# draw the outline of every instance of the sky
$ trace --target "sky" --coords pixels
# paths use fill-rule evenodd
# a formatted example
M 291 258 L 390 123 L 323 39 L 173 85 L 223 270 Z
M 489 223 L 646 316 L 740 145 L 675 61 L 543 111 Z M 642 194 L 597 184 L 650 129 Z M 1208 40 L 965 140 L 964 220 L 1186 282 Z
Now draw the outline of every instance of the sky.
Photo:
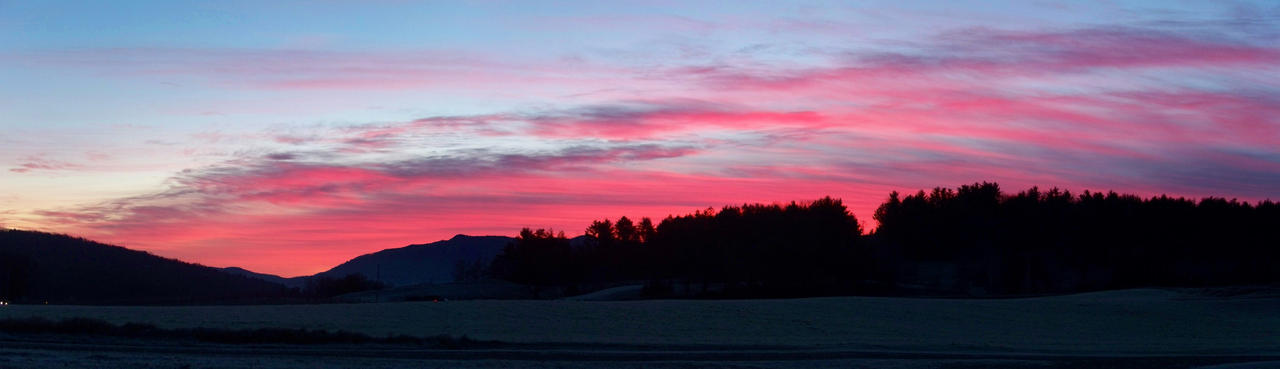
M 889 193 L 994 180 L 1011 193 L 1031 187 L 1280 201 L 1280 3 L 1272 1 L 859 1 L 855 2 L 709 1 L 353 1 L 81 2 L 0 0 L 0 227 L 67 233 L 210 266 L 235 266 L 287 276 L 317 273 L 363 253 L 468 234 L 515 235 L 521 227 L 551 227 L 579 235 L 591 220 L 622 216 L 655 218 L 731 204 L 841 198 L 867 228 L 875 228 L 871 214 Z

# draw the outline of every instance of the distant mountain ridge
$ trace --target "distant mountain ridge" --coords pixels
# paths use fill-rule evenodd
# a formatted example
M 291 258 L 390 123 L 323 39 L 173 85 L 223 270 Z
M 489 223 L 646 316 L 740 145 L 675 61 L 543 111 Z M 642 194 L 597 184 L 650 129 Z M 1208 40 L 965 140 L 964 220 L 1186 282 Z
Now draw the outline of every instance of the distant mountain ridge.
M 449 239 L 423 244 L 414 244 L 402 247 L 386 249 L 358 256 L 323 272 L 314 275 L 287 278 L 275 275 L 255 272 L 238 267 L 225 267 L 222 271 L 281 284 L 293 288 L 303 288 L 309 279 L 318 277 L 341 278 L 351 274 L 360 274 L 369 279 L 395 286 L 454 282 L 456 268 L 459 262 L 469 265 L 480 264 L 486 267 L 514 238 L 503 236 L 472 236 L 459 234 Z M 575 239 L 575 244 L 582 244 L 581 236 Z
M 284 285 L 226 272 L 216 268 L 160 257 L 144 252 L 60 234 L 18 230 L 0 230 L 0 299 L 19 303 L 92 304 L 171 304 L 249 302 L 285 297 L 290 293 Z
M 449 239 L 425 244 L 418 244 L 397 248 L 387 249 L 359 256 L 311 277 L 323 277 L 340 278 L 349 274 L 362 274 L 372 280 L 376 280 L 394 286 L 400 286 L 425 283 L 446 283 L 454 281 L 454 271 L 459 261 L 469 265 L 479 262 L 487 266 L 514 238 L 503 236 L 471 236 L 459 234 Z
M 288 278 L 270 274 L 254 272 L 243 268 L 233 266 L 229 267 L 220 268 L 222 271 L 233 274 L 266 281 L 283 285 L 292 288 L 301 288 L 305 285 L 306 279 L 310 276 Z
M 0 300 L 31 302 L 109 304 L 147 304 L 231 302 L 238 300 L 296 298 L 297 290 L 306 288 L 308 280 L 324 277 L 338 279 L 354 273 L 393 286 L 448 283 L 454 282 L 456 268 L 461 265 L 486 267 L 514 238 L 502 236 L 471 236 L 459 234 L 447 240 L 387 249 L 359 256 L 315 275 L 288 278 L 235 267 L 215 268 L 152 255 L 148 253 L 70 236 L 33 231 L 1 230 L 0 235 Z

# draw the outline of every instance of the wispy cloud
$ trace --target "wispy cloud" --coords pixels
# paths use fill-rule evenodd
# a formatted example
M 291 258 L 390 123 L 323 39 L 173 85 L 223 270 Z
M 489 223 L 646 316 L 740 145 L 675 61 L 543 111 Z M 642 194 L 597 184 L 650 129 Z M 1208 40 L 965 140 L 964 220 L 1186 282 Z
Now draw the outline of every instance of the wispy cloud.
M 21 161 L 17 166 L 9 169 L 10 172 L 17 173 L 27 173 L 33 171 L 57 171 L 83 169 L 83 165 L 68 162 L 47 158 L 43 156 L 28 156 Z
M 427 88 L 472 88 L 527 84 L 564 84 L 584 83 L 586 65 L 572 73 L 547 66 L 546 62 L 530 63 L 502 62 L 499 56 L 455 50 L 437 50 L 402 52 L 344 52 L 340 51 L 218 48 L 153 48 L 88 48 L 76 49 L 2 52 L 0 59 L 34 68 L 67 67 L 91 70 L 127 77 L 169 78 L 198 81 L 222 87 L 268 90 L 305 90 L 336 91 L 403 90 Z

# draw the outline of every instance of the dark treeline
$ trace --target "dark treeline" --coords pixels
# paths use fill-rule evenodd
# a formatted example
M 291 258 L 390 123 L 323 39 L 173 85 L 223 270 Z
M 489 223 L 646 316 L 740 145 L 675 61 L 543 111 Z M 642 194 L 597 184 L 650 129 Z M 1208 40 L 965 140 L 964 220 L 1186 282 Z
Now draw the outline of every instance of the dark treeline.
M 1006 196 L 995 183 L 980 183 L 952 189 L 939 188 L 902 197 L 895 192 L 874 213 L 880 225 L 873 238 L 883 260 L 878 260 L 880 274 L 911 283 L 925 282 L 938 287 L 993 294 L 1031 294 L 1153 286 L 1200 286 L 1280 282 L 1280 222 L 1280 206 L 1268 200 L 1256 204 L 1210 197 L 1198 201 L 1160 196 L 1145 199 L 1137 196 L 1085 191 L 1078 195 L 1057 188 L 1044 191 L 1034 188 Z
M 807 203 L 733 206 L 668 217 L 655 226 L 649 219 L 593 222 L 584 233 L 585 243 L 569 239 L 561 232 L 525 229 L 490 267 L 496 277 L 548 290 L 557 288 L 567 294 L 611 284 L 644 282 L 649 296 L 757 297 L 851 294 L 1017 295 L 1055 293 L 1148 286 L 1196 286 L 1275 283 L 1280 277 L 1280 206 L 1268 200 L 1254 204 L 1218 198 L 1195 200 L 1162 196 L 1147 198 L 1120 194 L 1031 189 L 1014 194 L 1003 193 L 995 183 L 977 183 L 953 189 L 944 188 L 903 196 L 895 192 L 874 213 L 880 227 L 865 235 L 857 220 L 838 199 L 825 198 Z
M 351 273 L 339 278 L 335 278 L 327 276 L 315 276 L 306 279 L 304 286 L 300 291 L 302 297 L 315 298 L 327 298 L 355 292 L 384 289 L 388 286 L 380 281 L 371 280 L 362 274 Z
M 541 288 L 564 287 L 570 295 L 581 288 L 623 281 L 647 281 L 646 291 L 653 295 L 685 294 L 732 296 L 764 295 L 791 296 L 850 292 L 848 281 L 856 279 L 860 261 L 854 253 L 862 231 L 856 219 L 839 200 L 825 198 L 807 204 L 726 206 L 718 211 L 710 209 L 683 216 L 669 216 L 656 226 L 647 217 L 635 222 L 623 216 L 616 223 L 605 220 L 593 222 L 585 232 L 585 241 L 575 245 L 561 232 L 524 229 L 516 241 L 494 260 L 491 268 L 497 277 Z

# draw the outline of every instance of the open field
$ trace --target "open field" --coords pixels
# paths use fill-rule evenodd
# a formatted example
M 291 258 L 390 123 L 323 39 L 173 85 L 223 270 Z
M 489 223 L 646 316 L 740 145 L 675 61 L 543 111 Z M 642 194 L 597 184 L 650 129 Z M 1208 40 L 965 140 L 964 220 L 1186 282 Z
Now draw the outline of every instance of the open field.
M 467 336 L 474 339 L 510 342 L 603 343 L 651 345 L 725 345 L 792 346 L 909 350 L 973 350 L 1070 353 L 1130 353 L 1134 354 L 1280 352 L 1280 298 L 1222 298 L 1160 290 L 1130 290 L 1023 299 L 936 299 L 853 297 L 763 300 L 555 301 L 497 300 L 364 304 L 138 307 L 94 306 L 10 306 L 0 309 L 0 318 L 43 317 L 54 319 L 88 317 L 116 323 L 145 322 L 164 328 L 207 327 L 234 329 L 269 327 L 345 330 L 380 336 L 391 334 Z
M 165 328 L 209 327 L 231 329 L 270 327 L 345 330 L 375 335 L 404 334 L 418 336 L 451 335 L 534 346 L 488 352 L 472 350 L 458 357 L 405 349 L 410 358 L 438 360 L 475 360 L 489 358 L 538 361 L 533 352 L 562 351 L 566 354 L 541 358 L 582 363 L 593 360 L 634 362 L 667 357 L 676 368 L 681 359 L 729 362 L 735 356 L 757 363 L 783 363 L 801 359 L 822 359 L 837 367 L 860 366 L 864 360 L 884 360 L 879 367 L 906 360 L 906 366 L 957 361 L 996 360 L 1010 368 L 1044 359 L 1062 363 L 1065 358 L 1186 358 L 1183 365 L 1274 359 L 1280 352 L 1280 298 L 1264 294 L 1226 296 L 1180 291 L 1147 289 L 1019 299 L 936 299 L 853 297 L 766 300 L 551 301 L 471 301 L 309 305 L 141 307 L 68 306 L 10 306 L 0 309 L 0 319 L 37 316 L 53 319 L 88 317 L 117 323 L 146 322 Z M 30 345 L 7 348 L 26 352 L 27 357 L 38 357 L 50 347 Z M 390 361 L 399 355 L 391 350 L 377 357 Z M 196 353 L 179 351 L 162 355 L 179 357 Z M 1242 360 L 1202 359 L 1208 357 L 1238 357 Z
M 235 348 L 200 346 L 175 347 L 163 345 L 52 347 L 33 348 L 21 344 L 15 347 L 0 344 L 0 367 L 65 368 L 353 368 L 717 368 L 886 368 L 909 369 L 935 368 L 1102 369 L 1108 368 L 1167 369 L 1185 368 L 1208 369 L 1246 369 L 1275 368 L 1280 363 L 1276 357 L 1240 356 L 1114 356 L 1092 357 L 1059 356 L 806 351 L 801 350 L 764 352 L 735 350 L 693 351 L 579 350 L 562 349 L 446 351 L 400 350 L 363 347 L 263 347 Z

